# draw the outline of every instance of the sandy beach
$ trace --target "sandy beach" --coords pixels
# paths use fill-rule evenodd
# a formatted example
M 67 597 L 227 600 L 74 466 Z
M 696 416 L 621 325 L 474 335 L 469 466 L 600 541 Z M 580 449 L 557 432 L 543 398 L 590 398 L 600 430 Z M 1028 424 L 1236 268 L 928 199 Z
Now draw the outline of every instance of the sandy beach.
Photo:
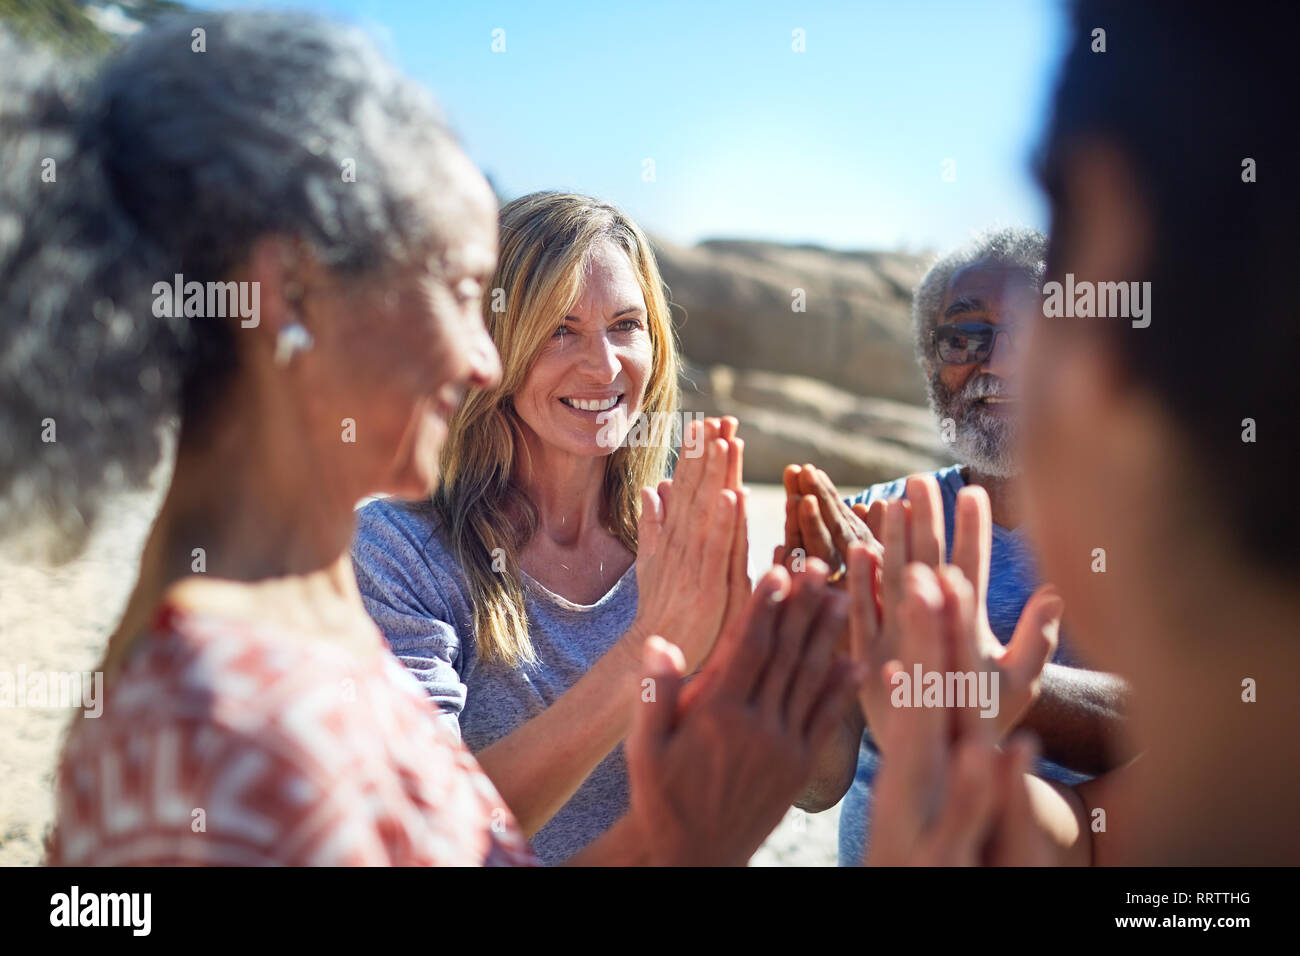
M 104 512 L 111 515 L 77 561 L 52 570 L 21 559 L 9 552 L 0 550 L 0 673 L 85 672 L 93 670 L 133 583 L 140 551 L 157 503 L 157 491 L 124 497 Z M 51 782 L 60 742 L 73 710 L 56 708 L 0 706 L 0 865 L 38 865 L 42 860 L 42 839 L 52 816 Z M 835 865 L 839 807 L 814 816 L 793 809 L 752 859 L 751 866 Z M 749 515 L 751 576 L 763 571 L 782 536 L 784 494 L 779 486 L 754 485 Z

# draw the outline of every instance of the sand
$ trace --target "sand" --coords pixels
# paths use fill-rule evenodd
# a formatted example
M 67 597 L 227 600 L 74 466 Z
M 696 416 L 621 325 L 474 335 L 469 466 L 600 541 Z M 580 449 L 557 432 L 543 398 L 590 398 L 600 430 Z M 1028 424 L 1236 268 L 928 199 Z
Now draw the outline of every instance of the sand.
M 54 570 L 37 565 L 0 551 L 0 673 L 35 672 L 87 672 L 94 668 L 132 586 L 141 548 L 159 499 L 156 490 L 123 498 L 105 513 L 113 514 L 79 560 Z M 0 707 L 0 865 L 37 865 L 42 859 L 42 840 L 52 816 L 51 782 L 61 737 L 74 710 Z M 757 866 L 835 865 L 839 806 L 820 814 L 806 814 L 793 808 L 750 862 Z M 770 561 L 773 547 L 780 542 L 783 523 L 783 493 L 780 487 L 757 485 L 752 488 L 750 514 L 751 574 L 761 573 Z

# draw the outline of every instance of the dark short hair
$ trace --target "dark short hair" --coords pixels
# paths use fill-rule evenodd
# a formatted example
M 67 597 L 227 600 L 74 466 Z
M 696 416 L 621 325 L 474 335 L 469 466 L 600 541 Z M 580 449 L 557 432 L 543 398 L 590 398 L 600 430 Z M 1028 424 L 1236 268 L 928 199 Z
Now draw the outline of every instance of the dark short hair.
M 1178 425 L 1195 455 L 1198 482 L 1227 513 L 1243 553 L 1276 572 L 1300 564 L 1300 502 L 1290 470 L 1300 458 L 1296 405 L 1300 328 L 1294 307 L 1300 247 L 1300 220 L 1291 19 L 1283 4 L 1199 7 L 1184 2 L 1083 0 L 1072 7 L 1072 33 L 1039 163 L 1039 175 L 1053 205 L 1053 224 L 1047 278 L 1060 276 L 1060 239 L 1070 212 L 1061 186 L 1065 165 L 1074 149 L 1091 140 L 1117 149 L 1136 177 L 1153 230 L 1146 260 L 1120 279 L 1150 281 L 1154 306 L 1148 328 L 1134 328 L 1127 322 L 1096 323 L 1130 379 L 1153 392 Z M 1256 422 L 1256 442 L 1243 442 L 1244 418 Z M 1257 182 L 1243 182 L 1243 162 L 1254 160 Z M 1105 52 L 1094 52 L 1094 30 L 1105 30 Z

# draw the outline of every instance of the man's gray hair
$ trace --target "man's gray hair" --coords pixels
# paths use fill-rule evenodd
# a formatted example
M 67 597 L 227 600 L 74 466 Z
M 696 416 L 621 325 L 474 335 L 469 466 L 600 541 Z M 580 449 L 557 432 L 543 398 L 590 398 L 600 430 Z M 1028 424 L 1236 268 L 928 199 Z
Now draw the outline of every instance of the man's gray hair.
M 914 291 L 912 306 L 914 345 L 918 361 L 928 377 L 933 374 L 935 364 L 928 337 L 939 321 L 939 311 L 952 278 L 957 271 L 977 263 L 997 264 L 1022 268 L 1034 279 L 1035 285 L 1041 287 L 1045 271 L 1047 239 L 1039 230 L 1023 227 L 1001 227 L 983 231 L 963 245 L 937 259 L 931 266 Z

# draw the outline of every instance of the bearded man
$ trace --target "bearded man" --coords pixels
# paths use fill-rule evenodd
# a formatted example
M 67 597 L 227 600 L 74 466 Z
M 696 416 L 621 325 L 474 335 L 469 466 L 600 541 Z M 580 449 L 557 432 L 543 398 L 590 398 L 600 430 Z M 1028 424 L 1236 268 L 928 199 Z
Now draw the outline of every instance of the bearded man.
M 987 609 L 992 632 L 1005 646 L 1038 584 L 1034 558 L 1021 527 L 1016 436 L 1018 413 L 1017 349 L 1032 317 L 1039 312 L 1040 288 L 1045 268 L 1046 238 L 1034 229 L 1008 228 L 988 231 L 933 264 L 915 291 L 912 309 L 916 354 L 927 383 L 928 399 L 944 440 L 959 462 L 934 473 L 942 496 L 949 557 L 952 549 L 956 493 L 966 484 L 983 486 L 990 500 L 993 522 Z M 1019 725 L 1038 734 L 1044 756 L 1036 768 L 1039 776 L 1072 785 L 1113 767 L 1125 757 L 1121 731 L 1124 684 L 1112 675 L 1077 667 L 1063 637 L 1054 659 L 1044 667 L 1040 694 Z M 847 535 L 866 538 L 871 503 L 905 495 L 906 478 L 875 485 L 842 503 L 827 475 L 810 465 L 786 468 L 787 510 L 786 540 L 777 557 L 788 562 L 794 551 L 840 565 Z M 839 834 L 839 865 L 857 865 L 864 860 L 869 841 L 871 786 L 881 758 L 860 714 L 853 714 L 824 754 L 816 776 L 796 805 L 811 812 L 823 811 L 844 797 Z

